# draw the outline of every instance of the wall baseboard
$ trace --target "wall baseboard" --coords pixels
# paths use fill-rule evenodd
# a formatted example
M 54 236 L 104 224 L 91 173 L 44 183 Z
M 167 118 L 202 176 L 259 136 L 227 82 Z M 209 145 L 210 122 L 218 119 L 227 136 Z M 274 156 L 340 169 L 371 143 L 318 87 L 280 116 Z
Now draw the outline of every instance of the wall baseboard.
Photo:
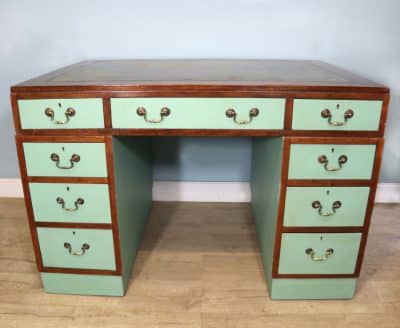
M 185 182 L 163 181 L 154 181 L 153 188 L 153 201 L 174 201 L 213 202 L 250 202 L 250 188 L 249 183 L 245 182 Z M 375 201 L 378 203 L 400 203 L 400 183 L 379 183 Z M 22 185 L 20 179 L 0 179 L 0 197 L 15 197 L 13 198 L 23 197 Z

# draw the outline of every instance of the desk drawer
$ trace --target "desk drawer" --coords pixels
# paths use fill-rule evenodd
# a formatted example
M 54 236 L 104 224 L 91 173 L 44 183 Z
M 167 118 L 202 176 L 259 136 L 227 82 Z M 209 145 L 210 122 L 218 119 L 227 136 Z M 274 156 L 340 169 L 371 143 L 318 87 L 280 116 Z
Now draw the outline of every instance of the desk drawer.
M 382 106 L 383 102 L 379 100 L 330 100 L 308 99 L 295 99 L 293 105 L 293 110 L 292 129 L 297 130 L 320 130 L 357 131 L 377 131 L 379 128 Z
M 354 274 L 356 263 L 358 256 L 361 237 L 361 233 L 283 233 L 282 236 L 279 266 L 279 274 Z
M 23 145 L 28 176 L 46 176 L 79 177 L 107 177 L 107 170 L 105 148 L 104 143 L 49 143 L 41 142 L 37 143 L 31 142 L 24 142 Z
M 71 129 L 94 128 L 104 128 L 104 124 L 103 103 L 101 98 L 90 98 L 88 99 L 46 99 L 24 100 L 18 100 L 18 105 L 21 124 L 21 129 Z
M 310 226 L 330 227 L 345 226 L 363 226 L 367 207 L 370 187 L 287 187 L 284 216 L 284 226 L 292 227 L 299 226 L 303 227 Z
M 376 148 L 375 144 L 359 144 L 355 145 L 345 144 L 291 144 L 290 149 L 289 171 L 288 175 L 289 179 L 370 179 L 373 168 Z
M 104 184 L 81 184 L 71 183 L 67 184 L 59 183 L 29 183 L 32 206 L 34 214 L 34 220 L 38 222 L 66 222 L 89 223 L 111 223 L 111 219 L 109 193 L 108 185 Z
M 93 269 L 114 270 L 116 269 L 112 231 L 105 229 L 88 229 L 66 228 L 44 228 L 37 228 L 40 250 L 42 257 L 44 267 L 74 268 L 79 269 Z
M 111 98 L 112 122 L 113 128 L 164 129 L 283 129 L 285 106 L 285 98 Z

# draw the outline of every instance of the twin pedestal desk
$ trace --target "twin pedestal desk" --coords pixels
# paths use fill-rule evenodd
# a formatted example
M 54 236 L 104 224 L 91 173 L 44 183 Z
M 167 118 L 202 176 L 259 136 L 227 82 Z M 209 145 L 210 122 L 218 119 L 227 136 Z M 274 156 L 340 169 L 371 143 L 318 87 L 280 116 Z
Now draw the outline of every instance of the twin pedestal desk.
M 11 95 L 20 168 L 29 223 L 37 265 L 46 292 L 57 293 L 121 296 L 125 293 L 152 201 L 152 181 L 151 136 L 247 136 L 252 138 L 251 203 L 269 292 L 271 299 L 318 299 L 351 298 L 354 294 L 365 251 L 382 154 L 384 129 L 389 99 L 388 88 L 325 63 L 309 61 L 223 60 L 120 60 L 116 61 L 87 61 L 58 70 L 12 87 Z

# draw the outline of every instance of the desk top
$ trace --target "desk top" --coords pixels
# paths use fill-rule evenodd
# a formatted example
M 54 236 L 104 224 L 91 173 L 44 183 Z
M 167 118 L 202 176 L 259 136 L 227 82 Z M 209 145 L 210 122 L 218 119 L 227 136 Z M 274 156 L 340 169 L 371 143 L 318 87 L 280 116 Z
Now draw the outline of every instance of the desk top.
M 384 86 L 342 69 L 319 61 L 279 60 L 96 60 L 81 62 L 49 73 L 22 83 L 12 87 L 12 91 L 59 90 L 78 90 L 78 88 L 89 90 L 97 88 L 103 90 L 127 90 L 131 91 L 175 86 L 179 88 L 184 86 L 192 88 L 223 87 L 239 88 L 244 86 L 259 87 L 263 90 L 286 91 L 349 91 L 374 92 L 385 92 L 389 90 Z

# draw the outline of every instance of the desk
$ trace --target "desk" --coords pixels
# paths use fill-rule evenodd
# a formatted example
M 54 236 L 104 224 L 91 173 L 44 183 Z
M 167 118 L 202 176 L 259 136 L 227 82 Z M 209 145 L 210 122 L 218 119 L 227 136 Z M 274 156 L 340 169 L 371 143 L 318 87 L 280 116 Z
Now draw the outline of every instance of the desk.
M 328 64 L 311 61 L 227 60 L 121 60 L 82 62 L 11 87 L 11 95 L 20 168 L 29 223 L 38 268 L 46 292 L 59 293 L 124 296 L 152 200 L 151 136 L 251 136 L 253 146 L 251 184 L 253 214 L 271 299 L 318 299 L 351 298 L 354 294 L 364 255 L 378 178 L 383 146 L 383 137 L 389 99 L 388 88 Z

